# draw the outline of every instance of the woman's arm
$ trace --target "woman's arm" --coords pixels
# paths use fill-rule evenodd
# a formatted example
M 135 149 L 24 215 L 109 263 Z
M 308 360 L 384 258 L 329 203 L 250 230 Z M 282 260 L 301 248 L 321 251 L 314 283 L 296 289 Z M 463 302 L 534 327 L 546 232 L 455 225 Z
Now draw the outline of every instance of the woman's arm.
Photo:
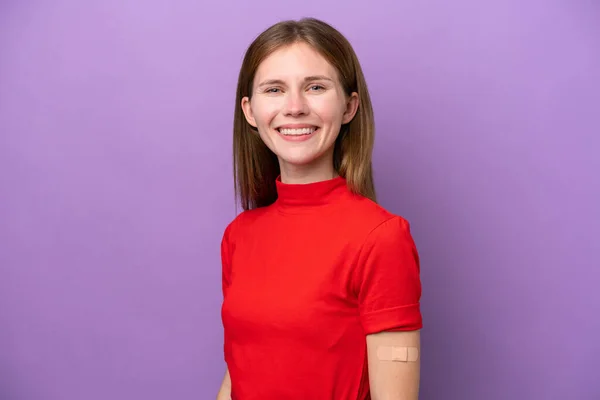
M 372 400 L 417 400 L 419 396 L 420 370 L 420 331 L 404 331 L 384 332 L 367 335 L 368 364 Z
M 216 400 L 231 400 L 231 381 L 228 369 L 227 368 L 225 375 L 218 393 L 217 398 Z

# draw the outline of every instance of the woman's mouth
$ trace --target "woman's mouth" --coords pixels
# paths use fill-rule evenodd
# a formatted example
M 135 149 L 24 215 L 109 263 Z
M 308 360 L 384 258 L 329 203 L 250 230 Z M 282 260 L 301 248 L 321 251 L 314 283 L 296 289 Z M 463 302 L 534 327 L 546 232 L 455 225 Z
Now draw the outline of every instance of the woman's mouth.
M 279 133 L 283 135 L 284 136 L 301 136 L 310 135 L 316 131 L 318 127 L 312 127 L 308 128 L 282 128 L 278 129 Z
M 319 127 L 313 126 L 309 127 L 289 128 L 280 128 L 276 129 L 279 134 L 284 140 L 289 141 L 293 141 L 295 142 L 304 141 L 309 139 L 316 134 L 315 133 L 319 131 Z

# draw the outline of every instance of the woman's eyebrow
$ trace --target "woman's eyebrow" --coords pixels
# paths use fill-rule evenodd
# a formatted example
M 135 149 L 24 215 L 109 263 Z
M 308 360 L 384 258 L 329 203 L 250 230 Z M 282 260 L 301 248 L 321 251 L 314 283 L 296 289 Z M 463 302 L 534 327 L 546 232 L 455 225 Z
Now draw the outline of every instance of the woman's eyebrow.
M 258 87 L 262 87 L 268 85 L 283 85 L 286 83 L 282 80 L 278 79 L 268 79 L 266 80 L 261 82 L 258 86 Z M 332 79 L 324 75 L 316 75 L 312 76 L 308 76 L 304 78 L 304 82 L 306 83 L 307 82 L 320 80 L 333 81 Z
M 281 80 L 277 79 L 269 79 L 262 82 L 257 86 L 260 87 L 268 85 L 282 85 L 285 83 Z
M 322 80 L 333 81 L 332 79 L 324 75 L 317 75 L 315 76 L 309 76 L 304 79 L 305 82 L 311 81 Z

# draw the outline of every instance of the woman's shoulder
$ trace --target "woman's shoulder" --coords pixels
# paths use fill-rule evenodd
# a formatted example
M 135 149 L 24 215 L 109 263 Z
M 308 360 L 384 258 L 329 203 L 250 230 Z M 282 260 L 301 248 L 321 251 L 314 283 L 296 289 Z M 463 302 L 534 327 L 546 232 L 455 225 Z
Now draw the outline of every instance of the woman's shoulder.
M 226 225 L 224 233 L 224 237 L 232 237 L 236 235 L 241 231 L 243 232 L 247 227 L 252 227 L 256 221 L 260 219 L 268 210 L 268 207 L 255 208 L 257 209 L 244 210 L 240 212 Z
M 354 195 L 349 200 L 343 213 L 347 216 L 340 223 L 340 227 L 347 235 L 350 240 L 354 240 L 358 243 L 377 242 L 381 246 L 385 243 L 391 242 L 391 246 L 397 246 L 399 243 L 412 242 L 411 230 L 411 226 L 407 218 L 401 214 L 397 213 L 370 199 L 359 195 Z
M 396 223 L 408 223 L 406 219 L 401 215 L 394 212 L 380 204 L 368 198 L 358 195 L 353 195 L 349 200 L 348 209 L 352 211 L 353 219 L 361 223 L 367 229 L 376 227 L 386 222 L 392 221 L 396 221 Z
M 407 218 L 400 214 L 392 212 L 387 208 L 367 198 L 357 196 L 352 200 L 351 211 L 352 218 L 348 218 L 347 225 L 343 228 L 347 233 L 354 232 L 349 237 L 354 239 L 362 247 L 367 247 L 385 252 L 391 251 L 399 246 L 404 246 L 408 244 L 411 248 L 414 244 L 411 231 L 411 226 Z

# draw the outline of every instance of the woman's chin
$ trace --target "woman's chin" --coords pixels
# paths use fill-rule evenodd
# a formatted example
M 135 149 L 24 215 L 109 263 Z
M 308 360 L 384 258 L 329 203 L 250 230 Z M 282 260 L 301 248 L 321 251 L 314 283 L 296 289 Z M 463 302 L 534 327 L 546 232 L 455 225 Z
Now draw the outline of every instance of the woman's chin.
M 307 169 L 319 169 L 323 168 L 330 169 L 333 167 L 333 161 L 332 156 L 330 161 L 326 161 L 324 157 L 326 152 L 321 152 L 317 151 L 313 152 L 309 152 L 305 151 L 291 152 L 282 152 L 278 157 L 281 168 L 286 168 L 290 170 Z

